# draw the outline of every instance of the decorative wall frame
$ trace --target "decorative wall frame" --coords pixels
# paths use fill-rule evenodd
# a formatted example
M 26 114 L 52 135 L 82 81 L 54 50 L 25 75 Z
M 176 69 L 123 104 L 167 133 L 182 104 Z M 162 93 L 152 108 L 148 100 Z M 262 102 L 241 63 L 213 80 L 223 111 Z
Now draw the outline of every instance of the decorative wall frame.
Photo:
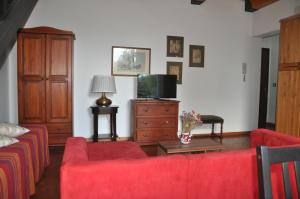
M 111 71 L 112 75 L 117 76 L 136 76 L 139 74 L 150 74 L 151 51 L 151 49 L 149 48 L 126 47 L 116 46 L 112 46 L 112 64 Z
M 192 67 L 204 67 L 204 60 L 205 50 L 205 46 L 195 45 L 190 45 L 189 50 L 189 66 Z
M 182 84 L 182 62 L 167 62 L 167 74 L 170 75 L 177 75 L 177 84 Z
M 183 57 L 184 45 L 184 37 L 174 36 L 167 36 L 167 57 Z

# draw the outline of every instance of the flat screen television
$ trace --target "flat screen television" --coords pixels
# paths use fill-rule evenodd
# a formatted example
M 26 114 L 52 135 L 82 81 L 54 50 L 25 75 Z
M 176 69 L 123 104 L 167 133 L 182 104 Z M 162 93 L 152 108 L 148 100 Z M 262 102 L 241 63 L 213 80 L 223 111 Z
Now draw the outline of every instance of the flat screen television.
M 137 80 L 137 97 L 140 98 L 152 98 L 156 99 L 165 98 L 176 98 L 177 90 L 177 76 L 175 75 L 170 75 L 154 74 L 152 75 L 138 75 Z

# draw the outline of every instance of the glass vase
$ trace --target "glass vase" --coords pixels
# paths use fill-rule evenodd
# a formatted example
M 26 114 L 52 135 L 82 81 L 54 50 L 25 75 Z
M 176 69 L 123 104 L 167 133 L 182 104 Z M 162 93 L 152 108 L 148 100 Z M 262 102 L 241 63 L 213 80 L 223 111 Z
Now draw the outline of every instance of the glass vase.
M 192 134 L 189 132 L 182 132 L 179 136 L 180 142 L 183 144 L 189 144 L 191 141 Z

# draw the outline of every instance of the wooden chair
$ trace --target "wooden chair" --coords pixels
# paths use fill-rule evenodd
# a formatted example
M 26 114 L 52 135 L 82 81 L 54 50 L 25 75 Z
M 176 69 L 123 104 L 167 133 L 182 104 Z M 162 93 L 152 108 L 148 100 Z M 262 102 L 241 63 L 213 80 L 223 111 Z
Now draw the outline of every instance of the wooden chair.
M 294 147 L 275 148 L 271 148 L 264 146 L 257 146 L 256 150 L 257 152 L 258 177 L 259 179 L 259 194 L 261 199 L 273 199 L 272 193 L 271 176 L 270 170 L 271 164 L 282 163 L 282 171 L 284 183 L 285 196 L 288 199 L 292 198 L 291 184 L 290 180 L 290 176 L 288 166 L 288 162 L 293 162 L 295 171 L 295 175 L 297 186 L 298 197 L 299 199 L 300 187 L 300 146 Z

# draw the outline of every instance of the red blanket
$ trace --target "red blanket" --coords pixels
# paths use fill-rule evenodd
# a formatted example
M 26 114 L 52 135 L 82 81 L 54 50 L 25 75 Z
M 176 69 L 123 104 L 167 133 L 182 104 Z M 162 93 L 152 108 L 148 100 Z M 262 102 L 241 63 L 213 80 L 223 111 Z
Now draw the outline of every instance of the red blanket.
M 31 131 L 17 138 L 21 142 L 19 142 L 6 147 L 0 148 L 0 199 L 28 199 L 30 195 L 35 194 L 35 184 L 41 177 L 45 167 L 49 165 L 49 155 L 47 134 L 47 130 L 44 126 L 38 125 L 29 125 L 24 127 L 28 127 Z

